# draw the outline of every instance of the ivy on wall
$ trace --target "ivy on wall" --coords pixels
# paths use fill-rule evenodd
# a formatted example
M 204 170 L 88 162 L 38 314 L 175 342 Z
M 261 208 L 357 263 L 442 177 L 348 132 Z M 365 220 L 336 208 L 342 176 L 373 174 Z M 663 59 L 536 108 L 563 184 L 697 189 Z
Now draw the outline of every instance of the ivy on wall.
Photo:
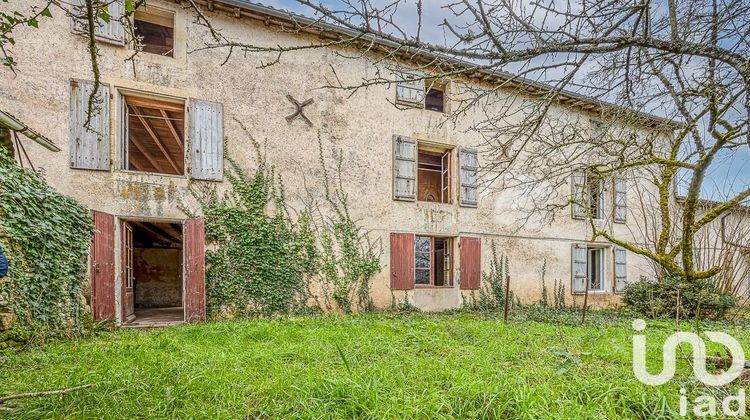
M 310 229 L 304 227 L 304 218 L 296 224 L 285 210 L 284 192 L 280 182 L 274 175 L 273 169 L 268 167 L 262 162 L 254 173 L 248 175 L 234 161 L 230 160 L 226 176 L 231 186 L 231 190 L 220 196 L 214 193 L 199 202 L 205 219 L 206 243 L 206 287 L 208 311 L 211 317 L 264 315 L 289 312 L 297 300 L 302 299 L 303 281 L 306 273 L 311 272 L 313 263 L 306 253 L 313 240 Z
M 286 202 L 283 181 L 260 153 L 260 146 L 245 129 L 256 151 L 257 168 L 248 174 L 234 161 L 230 159 L 226 176 L 231 188 L 221 195 L 214 189 L 193 194 L 204 216 L 207 247 L 206 254 L 206 289 L 208 315 L 213 318 L 263 315 L 326 309 L 347 312 L 372 309 L 370 282 L 379 269 L 380 254 L 349 214 L 346 196 L 340 187 L 330 188 L 321 149 L 327 209 L 313 204 L 292 216 Z
M 0 147 L 0 242 L 10 262 L 8 276 L 0 281 L 0 342 L 5 340 L 26 341 L 30 339 L 54 336 L 73 336 L 82 332 L 87 318 L 85 307 L 87 261 L 93 230 L 92 218 L 89 212 L 70 198 L 57 193 L 36 173 L 19 167 L 4 148 Z

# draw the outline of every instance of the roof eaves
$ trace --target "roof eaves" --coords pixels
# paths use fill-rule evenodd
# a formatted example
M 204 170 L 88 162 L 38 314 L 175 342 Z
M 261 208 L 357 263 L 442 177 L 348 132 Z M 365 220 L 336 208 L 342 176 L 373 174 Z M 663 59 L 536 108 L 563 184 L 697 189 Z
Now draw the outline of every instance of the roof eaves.
M 367 34 L 363 36 L 357 31 L 312 18 L 246 0 L 203 0 L 204 3 L 221 3 L 235 9 L 235 15 L 243 10 L 252 14 L 262 15 L 255 18 L 262 20 L 267 24 L 293 24 L 296 30 L 302 27 L 308 28 L 311 33 L 313 27 L 323 32 L 332 32 L 374 43 L 389 48 L 399 49 L 412 56 L 422 56 L 433 60 L 437 59 L 459 67 L 470 68 L 478 65 L 454 57 L 421 49 L 415 51 L 413 47 L 406 48 L 395 42 L 373 34 Z M 672 130 L 684 127 L 684 123 L 625 107 L 567 90 L 559 90 L 560 101 L 572 106 L 588 110 L 602 112 L 626 113 L 648 121 L 649 125 Z M 540 92 L 549 92 L 556 89 L 547 84 L 502 71 L 476 68 L 477 72 L 487 76 L 495 77 L 528 88 L 534 89 Z M 271 22 L 267 17 L 278 19 L 283 22 Z

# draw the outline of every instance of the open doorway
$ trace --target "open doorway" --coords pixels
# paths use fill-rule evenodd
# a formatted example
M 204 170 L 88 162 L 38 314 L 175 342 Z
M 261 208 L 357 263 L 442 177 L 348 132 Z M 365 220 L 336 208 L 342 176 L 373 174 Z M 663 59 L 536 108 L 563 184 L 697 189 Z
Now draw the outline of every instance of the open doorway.
M 136 325 L 175 323 L 184 321 L 183 299 L 183 237 L 181 224 L 166 222 L 124 221 L 123 229 L 123 320 Z

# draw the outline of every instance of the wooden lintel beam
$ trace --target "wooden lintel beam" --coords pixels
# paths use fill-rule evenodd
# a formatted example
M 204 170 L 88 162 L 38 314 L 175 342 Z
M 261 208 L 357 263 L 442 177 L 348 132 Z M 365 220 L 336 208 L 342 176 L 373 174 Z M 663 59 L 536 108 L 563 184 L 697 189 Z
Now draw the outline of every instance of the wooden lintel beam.
M 177 145 L 182 153 L 184 154 L 183 143 L 172 122 L 164 109 L 159 109 L 161 114 L 165 120 L 168 127 L 174 138 Z
M 137 150 L 144 156 L 155 169 L 156 171 L 161 172 L 165 172 L 164 170 L 152 156 L 143 148 L 140 145 L 131 135 L 130 137 L 130 143 L 134 145 Z M 142 170 L 137 168 L 136 168 L 136 170 Z M 130 159 L 129 160 L 130 163 Z
M 130 222 L 137 226 L 141 229 L 162 240 L 171 244 L 175 244 L 179 243 L 179 241 L 175 241 L 173 238 L 169 238 L 166 236 L 150 228 L 143 223 L 133 221 L 135 222 Z
M 167 111 L 175 112 L 184 113 L 185 109 L 184 105 L 168 102 L 152 100 L 145 98 L 131 96 L 127 96 L 125 99 L 127 104 L 133 106 L 160 109 Z
M 136 113 L 137 117 L 148 133 L 154 141 L 159 149 L 172 167 L 176 173 L 181 173 L 177 166 L 156 134 L 153 130 L 148 122 L 142 115 L 142 113 L 138 107 L 131 105 L 131 106 Z

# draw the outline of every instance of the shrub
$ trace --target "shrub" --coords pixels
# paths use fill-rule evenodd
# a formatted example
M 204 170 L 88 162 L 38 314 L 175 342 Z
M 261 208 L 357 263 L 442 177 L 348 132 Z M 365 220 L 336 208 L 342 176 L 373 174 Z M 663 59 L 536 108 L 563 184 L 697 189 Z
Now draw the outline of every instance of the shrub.
M 676 318 L 678 311 L 680 318 L 724 319 L 728 312 L 737 306 L 737 299 L 729 293 L 720 291 L 711 280 L 701 280 L 687 283 L 683 278 L 675 276 L 669 276 L 658 282 L 643 278 L 625 288 L 623 301 L 629 307 L 644 315 L 654 318 L 661 317 Z

